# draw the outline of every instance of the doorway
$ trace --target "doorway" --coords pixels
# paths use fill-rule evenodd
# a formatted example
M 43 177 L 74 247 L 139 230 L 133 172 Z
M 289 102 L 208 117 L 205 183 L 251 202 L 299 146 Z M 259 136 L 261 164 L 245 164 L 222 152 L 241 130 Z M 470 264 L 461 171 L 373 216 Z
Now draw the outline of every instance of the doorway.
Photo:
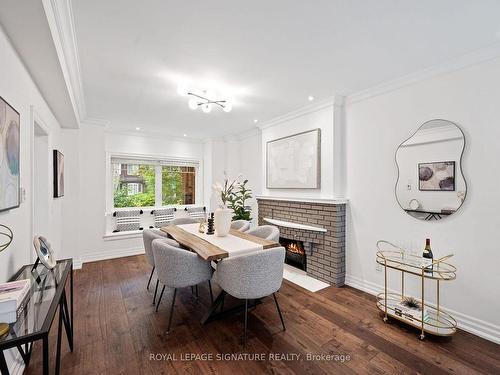
M 33 140 L 32 173 L 32 196 L 33 202 L 32 211 L 32 235 L 41 235 L 50 239 L 49 232 L 49 208 L 51 191 L 49 179 L 51 175 L 50 162 L 49 137 L 46 129 L 34 120 Z

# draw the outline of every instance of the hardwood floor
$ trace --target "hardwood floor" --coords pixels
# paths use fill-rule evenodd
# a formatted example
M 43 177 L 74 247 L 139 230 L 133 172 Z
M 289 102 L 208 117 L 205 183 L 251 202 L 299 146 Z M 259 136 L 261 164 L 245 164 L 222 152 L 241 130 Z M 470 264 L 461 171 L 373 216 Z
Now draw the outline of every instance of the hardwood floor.
M 429 337 L 423 342 L 417 339 L 417 331 L 393 321 L 384 324 L 374 304 L 374 297 L 349 287 L 325 289 L 317 293 L 312 293 L 286 281 L 278 294 L 287 329 L 283 333 L 273 299 L 267 298 L 249 314 L 249 335 L 246 349 L 240 343 L 243 325 L 242 313 L 201 326 L 199 322 L 207 308 L 209 301 L 207 286 L 200 286 L 200 302 L 195 301 L 189 288 L 178 291 L 173 321 L 173 332 L 168 336 L 164 335 L 167 326 L 171 293 L 165 292 L 159 311 L 155 312 L 152 303 L 154 282 L 147 293 L 146 286 L 150 270 L 143 255 L 86 264 L 75 273 L 75 351 L 71 354 L 63 334 L 62 374 L 253 374 L 404 374 L 500 374 L 500 346 L 461 331 L 451 339 Z M 41 346 L 36 346 L 27 374 L 41 374 Z M 262 355 L 268 359 L 273 355 L 275 360 L 245 360 L 241 358 L 230 360 L 217 360 L 220 353 L 227 355 Z M 54 368 L 56 318 L 51 334 L 51 372 Z M 316 356 L 335 355 L 344 356 L 344 361 L 327 358 L 307 358 L 308 354 Z M 200 356 L 212 354 L 213 360 L 188 360 L 185 356 Z

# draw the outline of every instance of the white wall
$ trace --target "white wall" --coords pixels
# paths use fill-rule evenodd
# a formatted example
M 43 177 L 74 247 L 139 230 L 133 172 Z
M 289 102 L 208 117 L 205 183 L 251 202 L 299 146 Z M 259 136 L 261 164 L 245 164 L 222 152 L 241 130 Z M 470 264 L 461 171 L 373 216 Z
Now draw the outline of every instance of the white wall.
M 335 197 L 334 184 L 334 107 L 332 105 L 325 108 L 303 114 L 299 116 L 262 129 L 261 150 L 262 194 L 284 197 L 294 197 L 325 198 L 329 199 Z M 317 128 L 321 129 L 321 189 L 267 189 L 266 184 L 266 160 L 265 156 L 266 152 L 267 142 L 280 138 Z
M 262 139 L 260 131 L 253 131 L 242 135 L 240 138 L 228 140 L 227 144 L 226 157 L 226 169 L 230 177 L 235 177 L 242 173 L 242 180 L 247 179 L 248 181 L 247 185 L 252 191 L 253 198 L 245 202 L 252 207 L 252 219 L 253 224 L 257 224 L 258 212 L 257 202 L 255 197 L 262 194 Z
M 111 224 L 112 205 L 110 189 L 109 158 L 112 154 L 129 154 L 185 158 L 200 161 L 199 180 L 200 184 L 197 190 L 197 198 L 203 205 L 204 199 L 204 144 L 198 141 L 183 140 L 137 134 L 107 133 L 104 127 L 83 123 L 81 130 L 68 130 L 63 133 L 66 144 L 71 145 L 72 160 L 77 160 L 75 165 L 67 165 L 66 169 L 71 169 L 71 176 L 66 176 L 73 181 L 77 181 L 72 192 L 67 185 L 67 198 L 71 201 L 69 211 L 74 214 L 72 223 L 65 224 L 65 233 L 64 242 L 69 247 L 75 248 L 75 257 L 78 261 L 85 262 L 102 259 L 135 254 L 143 251 L 142 235 L 138 234 L 124 237 L 105 237 L 112 231 Z M 74 227 L 78 228 L 76 234 Z
M 498 197 L 500 178 L 498 171 L 500 128 L 498 124 L 500 117 L 500 60 L 496 59 L 350 104 L 346 107 L 347 131 L 347 191 L 350 198 L 347 223 L 348 239 L 346 255 L 348 283 L 367 290 L 378 290 L 383 284 L 383 273 L 376 270 L 375 260 L 376 240 L 385 239 L 421 252 L 426 238 L 431 238 L 434 255 L 438 257 L 451 253 L 456 255 L 450 260 L 458 267 L 457 280 L 442 285 L 441 304 L 456 312 L 461 326 L 500 342 L 500 298 L 498 298 L 500 244 L 500 201 Z M 448 218 L 437 222 L 420 221 L 409 216 L 399 207 L 394 195 L 396 172 L 394 153 L 398 145 L 412 134 L 423 122 L 435 118 L 447 119 L 460 125 L 466 136 L 466 148 L 463 162 L 464 172 L 468 185 L 467 199 L 459 211 Z M 390 286 L 398 288 L 399 275 L 394 275 Z M 413 292 L 417 293 L 416 285 L 412 285 Z
M 32 202 L 31 198 L 32 190 L 32 181 L 31 172 L 33 119 L 34 115 L 42 122 L 48 133 L 48 144 L 50 153 L 54 147 L 65 153 L 67 149 L 60 144 L 60 125 L 48 106 L 8 40 L 0 26 L 0 95 L 14 108 L 20 113 L 20 145 L 21 149 L 20 172 L 21 185 L 26 191 L 26 200 L 19 208 L 0 213 L 0 223 L 9 226 L 14 233 L 14 239 L 10 247 L 0 253 L 0 282 L 5 282 L 23 265 L 31 262 L 34 252 L 32 244 L 32 233 L 31 229 L 32 221 Z M 58 258 L 67 256 L 67 252 L 61 247 L 60 225 L 62 221 L 61 212 L 65 198 L 54 199 L 48 196 L 49 202 L 48 209 L 51 226 L 45 234 L 50 240 Z M 52 196 L 52 173 L 50 173 L 48 190 Z M 9 367 L 13 368 L 12 358 L 8 356 Z M 49 156 L 51 162 L 53 157 Z

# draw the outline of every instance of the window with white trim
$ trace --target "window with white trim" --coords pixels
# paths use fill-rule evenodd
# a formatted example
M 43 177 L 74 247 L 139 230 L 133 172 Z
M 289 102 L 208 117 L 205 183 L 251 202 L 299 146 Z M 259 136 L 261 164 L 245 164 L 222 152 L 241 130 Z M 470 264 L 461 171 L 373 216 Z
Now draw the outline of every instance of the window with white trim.
M 196 203 L 196 185 L 198 168 L 197 162 L 162 159 L 158 160 L 148 159 L 111 157 L 112 190 L 113 208 L 155 207 L 178 205 L 191 205 Z

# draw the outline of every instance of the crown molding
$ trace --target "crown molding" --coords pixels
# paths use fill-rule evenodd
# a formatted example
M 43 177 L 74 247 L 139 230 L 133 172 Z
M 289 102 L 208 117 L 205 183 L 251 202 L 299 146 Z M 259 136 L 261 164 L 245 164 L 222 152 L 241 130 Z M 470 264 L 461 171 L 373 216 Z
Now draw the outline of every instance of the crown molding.
M 367 89 L 351 94 L 346 97 L 346 105 L 352 104 L 383 94 L 438 76 L 456 71 L 474 65 L 498 58 L 500 57 L 500 43 L 496 43 L 489 46 L 447 61 L 441 64 L 436 65 L 396 79 L 384 82 Z
M 107 126 L 105 129 L 105 133 L 111 135 L 117 135 L 137 137 L 148 138 L 160 139 L 168 141 L 174 141 L 188 143 L 202 144 L 206 141 L 203 139 L 188 137 L 181 137 L 173 135 L 166 133 L 157 132 L 139 131 L 131 131 L 114 129 Z
M 256 126 L 245 131 L 225 136 L 224 139 L 226 141 L 240 141 L 256 136 L 260 135 L 262 132 L 260 128 Z
M 336 103 L 335 97 L 330 97 L 303 107 L 280 116 L 276 117 L 257 126 L 259 129 L 263 130 L 291 120 L 329 107 L 333 107 Z
M 50 30 L 63 75 L 77 120 L 79 126 L 82 121 L 87 120 L 86 111 L 79 57 L 71 0 L 42 0 L 42 2 Z
M 96 118 L 89 117 L 85 117 L 85 118 L 81 120 L 81 124 L 85 124 L 103 127 L 107 128 L 110 126 L 110 122 L 107 120 Z

